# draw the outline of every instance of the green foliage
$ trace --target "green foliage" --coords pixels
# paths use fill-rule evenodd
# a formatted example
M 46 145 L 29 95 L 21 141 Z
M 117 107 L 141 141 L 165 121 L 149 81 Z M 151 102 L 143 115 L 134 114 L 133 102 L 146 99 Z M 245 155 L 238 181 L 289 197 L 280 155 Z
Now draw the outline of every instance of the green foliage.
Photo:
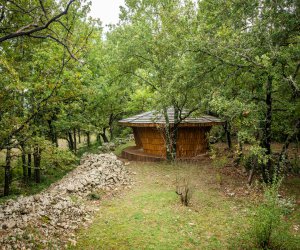
M 216 179 L 217 183 L 221 186 L 223 183 L 223 176 L 221 170 L 228 164 L 228 160 L 226 156 L 218 157 L 212 151 L 209 153 L 213 154 L 211 155 L 211 159 L 213 160 L 213 165 L 216 170 Z
M 102 145 L 98 142 L 95 142 L 90 145 L 90 147 L 86 146 L 84 146 L 78 149 L 76 156 L 79 158 L 81 158 L 81 156 L 85 153 L 95 153 L 95 154 L 99 153 L 99 146 L 100 146 Z
M 69 150 L 58 148 L 52 145 L 49 145 L 42 153 L 42 167 L 47 170 L 51 168 L 56 169 L 66 170 L 75 165 L 78 161 L 77 157 L 71 152 Z
M 119 145 L 119 147 L 118 145 L 114 151 L 114 155 L 115 154 L 120 157 L 122 153 L 123 149 L 124 149 L 130 146 L 135 146 L 135 142 L 133 141 L 128 141 L 127 143 Z
M 270 186 L 266 186 L 264 193 L 264 199 L 262 203 L 256 207 L 253 217 L 251 221 L 250 228 L 248 232 L 246 232 L 247 236 L 245 238 L 249 237 L 247 241 L 242 244 L 244 248 L 249 249 L 257 248 L 260 249 L 296 249 L 300 242 L 300 238 L 292 235 L 290 231 L 292 225 L 283 217 L 292 211 L 293 207 L 293 203 L 289 200 L 280 199 L 278 191 L 281 183 L 281 181 L 276 181 Z
M 88 196 L 90 200 L 100 200 L 101 198 L 100 194 L 96 193 L 92 192 L 94 193 L 90 193 Z

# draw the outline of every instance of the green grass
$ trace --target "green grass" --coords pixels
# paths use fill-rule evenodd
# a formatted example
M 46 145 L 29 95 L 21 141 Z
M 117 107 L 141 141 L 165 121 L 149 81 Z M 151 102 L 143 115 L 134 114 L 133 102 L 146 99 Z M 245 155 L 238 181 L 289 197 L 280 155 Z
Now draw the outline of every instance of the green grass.
M 206 166 L 188 165 L 183 164 L 175 166 L 164 164 L 147 164 L 135 163 L 130 166 L 131 170 L 137 173 L 136 178 L 137 184 L 132 190 L 112 199 L 101 202 L 100 210 L 91 226 L 80 231 L 78 244 L 75 249 L 219 249 L 230 248 L 232 240 L 247 226 L 252 205 L 245 200 L 237 198 L 229 198 L 224 196 L 219 187 L 215 183 L 214 171 Z M 187 176 L 192 180 L 195 190 L 191 206 L 187 207 L 181 205 L 175 191 L 175 181 L 177 176 Z
M 122 144 L 117 147 L 116 148 L 114 152 L 114 154 L 118 155 L 116 156 L 121 156 L 122 150 L 130 146 L 135 146 L 135 142 L 134 141 L 130 141 L 125 144 Z
M 89 146 L 91 147 L 89 147 L 86 145 L 83 146 L 78 149 L 76 155 L 78 158 L 82 158 L 80 157 L 85 153 L 93 153 L 95 154 L 99 153 L 99 146 L 100 146 L 102 145 L 98 142 L 96 141 Z

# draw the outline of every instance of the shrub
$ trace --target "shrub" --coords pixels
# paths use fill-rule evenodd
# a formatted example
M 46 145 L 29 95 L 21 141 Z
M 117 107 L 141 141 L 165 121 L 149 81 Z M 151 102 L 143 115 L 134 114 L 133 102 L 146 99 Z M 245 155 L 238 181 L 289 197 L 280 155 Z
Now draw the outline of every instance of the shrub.
M 54 168 L 64 169 L 69 167 L 77 163 L 77 159 L 76 157 L 71 151 L 55 147 L 56 146 L 50 146 L 44 150 L 42 154 L 42 165 L 45 169 Z
M 275 181 L 271 186 L 265 186 L 264 195 L 264 199 L 262 203 L 257 207 L 253 218 L 251 218 L 250 228 L 244 237 L 248 239 L 243 244 L 243 249 L 254 249 L 252 248 L 261 249 L 297 249 L 297 244 L 299 244 L 299 238 L 294 237 L 290 232 L 290 223 L 284 219 L 284 215 L 286 214 L 288 210 L 292 208 L 290 202 L 287 203 L 279 199 L 278 191 L 281 181 Z
M 90 200 L 100 200 L 101 198 L 100 194 L 92 192 L 92 194 L 91 192 L 88 196 Z
M 189 178 L 183 178 L 179 179 L 177 176 L 176 183 L 176 195 L 177 193 L 180 197 L 181 203 L 186 206 L 188 206 L 190 205 L 190 201 L 192 197 L 194 189 L 190 183 L 188 179 Z

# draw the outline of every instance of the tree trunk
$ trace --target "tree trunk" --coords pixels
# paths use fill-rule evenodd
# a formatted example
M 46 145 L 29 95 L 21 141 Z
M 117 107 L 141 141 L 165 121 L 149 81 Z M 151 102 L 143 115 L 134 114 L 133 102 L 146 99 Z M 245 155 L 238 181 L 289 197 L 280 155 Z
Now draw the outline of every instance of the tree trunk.
M 31 172 L 32 168 L 31 166 L 32 162 L 32 156 L 29 152 L 28 157 L 27 163 L 28 165 L 27 164 L 28 168 L 27 166 L 28 174 L 28 179 L 30 179 L 32 174 L 32 170 Z
M 40 169 L 41 155 L 41 151 L 39 147 L 40 146 L 35 146 L 34 149 L 34 154 L 33 152 L 34 160 L 34 175 L 35 181 L 36 183 L 40 183 L 41 181 Z
M 251 167 L 248 179 L 248 185 L 250 186 L 252 183 L 253 178 L 256 170 L 258 167 L 258 159 L 256 156 L 252 158 L 251 163 Z
M 109 120 L 109 128 L 110 136 L 110 140 L 111 142 L 114 138 L 113 131 L 113 119 L 114 115 L 112 114 L 111 113 Z
M 113 128 L 111 125 L 109 129 L 110 135 L 110 141 L 112 141 L 114 139 Z
M 262 176 L 265 183 L 269 183 L 271 180 L 271 172 L 270 174 L 271 166 L 271 158 L 270 160 L 271 152 L 271 135 L 272 115 L 272 80 L 273 82 L 272 76 L 269 75 L 267 80 L 266 89 L 266 98 L 265 102 L 267 107 L 265 120 L 265 124 L 263 132 L 263 136 L 262 147 L 266 149 L 267 163 L 262 168 Z
M 171 148 L 172 160 L 174 160 L 176 159 L 177 143 L 178 132 L 179 118 L 179 112 L 177 108 L 174 108 L 174 125 L 172 129 L 171 127 Z
M 87 140 L 87 145 L 89 148 L 91 144 L 90 139 L 90 132 L 88 132 L 90 131 L 86 132 Z
M 226 136 L 228 148 L 231 150 L 232 148 L 231 131 L 231 126 L 229 122 L 227 121 L 226 120 L 224 127 L 224 129 Z
M 77 141 L 76 134 L 76 130 L 74 127 L 73 132 L 74 142 L 73 140 L 74 144 L 74 147 L 73 147 L 75 155 L 77 151 Z
M 6 157 L 5 172 L 4 189 L 4 196 L 8 196 L 10 192 L 11 175 L 11 150 L 12 149 L 8 148 L 6 153 Z
M 165 119 L 165 126 L 164 131 L 165 129 L 166 151 L 166 158 L 169 162 L 173 160 L 172 147 L 171 131 L 169 117 L 168 118 L 167 108 L 165 108 L 164 107 L 163 112 Z
M 56 131 L 55 134 L 55 143 L 56 147 L 59 147 L 58 140 L 58 136 Z
M 26 184 L 27 180 L 28 172 L 27 168 L 26 159 L 25 147 L 23 143 L 21 143 L 21 148 L 22 154 L 21 152 L 22 166 L 23 176 L 23 180 Z
M 103 140 L 103 142 L 107 143 L 108 141 L 108 139 L 106 135 L 106 128 L 103 128 L 103 132 L 101 133 L 100 134 Z
M 74 146 L 72 134 L 69 130 L 68 133 L 68 143 L 70 151 L 74 151 Z
M 81 132 L 79 127 L 77 132 L 78 134 L 78 142 L 80 145 L 81 141 Z
M 52 143 L 57 145 L 57 138 L 55 128 L 52 123 L 52 120 L 48 120 L 47 123 L 48 121 L 49 131 L 49 136 Z

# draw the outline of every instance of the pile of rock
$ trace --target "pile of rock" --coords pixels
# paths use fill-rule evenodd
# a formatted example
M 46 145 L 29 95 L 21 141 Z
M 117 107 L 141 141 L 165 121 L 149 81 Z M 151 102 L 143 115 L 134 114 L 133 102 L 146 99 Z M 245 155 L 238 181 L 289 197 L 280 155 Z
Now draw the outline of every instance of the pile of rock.
M 130 184 L 128 177 L 128 173 L 123 165 L 122 161 L 118 160 L 114 154 L 87 154 L 82 157 L 81 161 L 81 165 L 79 166 L 71 173 L 64 178 L 61 183 L 58 183 L 54 188 L 60 193 L 74 193 L 80 196 L 85 196 L 95 189 L 103 189 L 108 190 L 116 188 L 117 186 Z
M 61 248 L 70 243 L 76 244 L 74 232 L 79 226 L 91 220 L 91 214 L 96 208 L 86 204 L 85 197 L 93 191 L 101 189 L 109 190 L 130 184 L 129 175 L 122 162 L 118 160 L 116 156 L 112 154 L 88 154 L 83 157 L 81 161 L 81 165 L 71 172 L 60 181 L 54 184 L 47 190 L 37 195 L 25 197 L 20 197 L 16 200 L 10 200 L 0 206 L 0 243 L 1 249 L 33 249 L 38 247 L 43 249 L 54 248 L 54 249 Z

